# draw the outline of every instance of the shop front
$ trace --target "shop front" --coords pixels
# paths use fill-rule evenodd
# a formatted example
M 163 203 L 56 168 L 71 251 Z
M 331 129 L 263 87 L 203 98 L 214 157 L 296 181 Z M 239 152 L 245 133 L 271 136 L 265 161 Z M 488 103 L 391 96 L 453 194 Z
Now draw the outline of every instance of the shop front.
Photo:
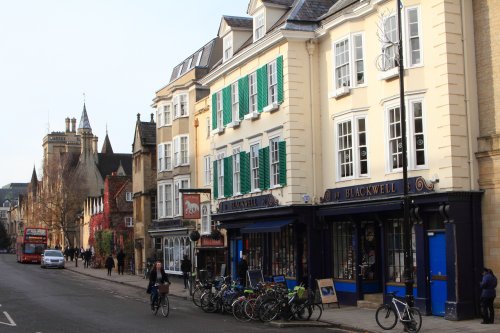
M 155 253 L 156 259 L 161 259 L 163 263 L 165 271 L 169 274 L 182 275 L 181 262 L 184 256 L 187 255 L 190 260 L 193 256 L 193 251 L 194 247 L 189 237 L 189 233 L 192 229 L 188 226 L 184 225 L 182 220 L 178 219 L 171 220 L 167 220 L 153 221 L 153 222 L 148 231 L 149 235 L 156 241 L 153 242 L 157 248 Z
M 212 279 L 218 276 L 222 276 L 227 275 L 226 264 L 226 259 L 227 253 L 223 238 L 214 239 L 212 236 L 205 235 L 200 238 L 197 248 L 196 246 L 196 255 L 197 261 L 196 266 L 198 270 L 203 270 L 207 272 L 207 278 Z
M 387 299 L 387 293 L 395 291 L 400 298 L 405 296 L 404 276 L 402 180 L 384 182 L 327 190 L 322 203 L 317 209 L 318 224 L 322 225 L 323 255 L 323 277 L 334 277 L 335 288 L 341 303 L 354 305 L 371 293 Z M 460 320 L 474 317 L 477 313 L 479 290 L 470 286 L 478 286 L 482 264 L 481 212 L 480 208 L 481 192 L 435 192 L 433 186 L 420 177 L 409 178 L 410 216 L 412 235 L 411 239 L 413 276 L 413 293 L 416 306 L 425 314 L 442 316 L 450 320 Z
M 240 278 L 238 270 L 242 257 L 246 256 L 249 270 L 261 270 L 265 279 L 271 280 L 273 276 L 284 275 L 289 285 L 293 286 L 301 282 L 308 283 L 309 272 L 308 267 L 309 257 L 309 223 L 314 216 L 312 206 L 303 205 L 291 206 L 279 206 L 272 195 L 265 195 L 248 198 L 220 202 L 217 214 L 212 214 L 212 220 L 219 221 L 220 227 L 227 230 L 228 251 L 226 259 L 228 271 L 234 278 Z

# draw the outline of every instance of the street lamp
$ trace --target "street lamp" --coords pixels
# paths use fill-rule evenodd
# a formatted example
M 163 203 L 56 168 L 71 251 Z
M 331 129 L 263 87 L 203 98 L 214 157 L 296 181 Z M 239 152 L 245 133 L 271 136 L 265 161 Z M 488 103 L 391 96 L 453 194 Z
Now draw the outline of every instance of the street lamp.
M 412 265 L 413 259 L 411 245 L 411 223 L 409 215 L 408 181 L 407 158 L 406 116 L 404 92 L 404 71 L 403 58 L 402 35 L 401 13 L 402 7 L 401 0 L 397 0 L 398 39 L 399 84 L 400 92 L 401 132 L 403 180 L 403 241 L 404 263 L 404 277 L 406 301 L 410 306 L 413 306 L 413 272 Z

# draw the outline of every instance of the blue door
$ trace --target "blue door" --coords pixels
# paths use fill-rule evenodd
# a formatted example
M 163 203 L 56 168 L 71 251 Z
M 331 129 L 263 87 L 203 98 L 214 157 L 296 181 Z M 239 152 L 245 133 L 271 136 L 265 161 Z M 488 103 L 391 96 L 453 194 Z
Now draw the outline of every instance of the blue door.
M 243 242 L 242 239 L 237 239 L 235 240 L 231 240 L 231 249 L 232 253 L 231 255 L 232 263 L 232 267 L 231 274 L 233 278 L 234 279 L 237 275 L 238 266 L 240 261 L 242 257 L 243 246 Z
M 447 299 L 447 284 L 446 261 L 446 241 L 444 232 L 428 232 L 429 244 L 430 274 L 429 279 L 430 283 L 431 311 L 433 315 L 441 316 L 445 316 L 445 303 Z

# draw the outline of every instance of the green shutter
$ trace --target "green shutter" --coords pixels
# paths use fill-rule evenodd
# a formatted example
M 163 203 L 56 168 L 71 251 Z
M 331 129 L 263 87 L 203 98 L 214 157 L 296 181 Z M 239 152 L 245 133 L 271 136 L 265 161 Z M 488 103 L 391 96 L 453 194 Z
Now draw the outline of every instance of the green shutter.
M 232 121 L 231 102 L 231 86 L 228 86 L 223 89 L 222 93 L 223 99 L 223 125 L 225 126 L 231 122 Z
M 213 93 L 215 94 L 212 94 L 212 128 L 213 130 L 217 128 L 217 93 Z
M 262 190 L 269 189 L 270 185 L 270 178 L 269 155 L 269 147 L 266 147 L 259 150 L 259 188 Z
M 279 170 L 280 174 L 279 175 L 279 179 L 280 185 L 285 186 L 286 184 L 287 178 L 286 157 L 286 142 L 284 141 L 280 141 L 279 144 Z
M 284 99 L 283 88 L 283 58 L 284 57 L 280 56 L 276 59 L 277 74 L 277 78 L 278 98 L 278 103 L 280 104 L 282 103 Z
M 224 158 L 224 197 L 228 198 L 232 196 L 233 194 L 233 171 L 232 156 L 231 156 Z
M 257 70 L 257 80 L 258 102 L 258 112 L 262 112 L 264 107 L 268 106 L 268 94 L 267 71 L 267 65 L 265 65 L 258 69 Z
M 249 153 L 244 152 L 240 152 L 240 172 L 241 194 L 245 194 L 250 192 L 250 160 Z
M 214 161 L 213 164 L 213 199 L 217 199 L 218 197 L 218 178 L 217 165 L 217 161 Z
M 239 116 L 241 121 L 244 117 L 244 115 L 248 114 L 249 110 L 249 90 L 248 75 L 243 77 L 238 80 L 239 105 Z

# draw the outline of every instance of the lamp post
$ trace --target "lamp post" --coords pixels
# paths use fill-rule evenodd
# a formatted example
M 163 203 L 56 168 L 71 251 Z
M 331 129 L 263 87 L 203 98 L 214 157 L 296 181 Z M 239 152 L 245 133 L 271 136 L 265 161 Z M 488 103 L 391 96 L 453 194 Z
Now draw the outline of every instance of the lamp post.
M 398 39 L 398 54 L 399 76 L 400 100 L 401 124 L 402 165 L 403 173 L 403 241 L 404 263 L 404 277 L 406 301 L 410 306 L 413 306 L 413 271 L 412 267 L 413 260 L 411 244 L 411 239 L 412 231 L 409 213 L 408 182 L 407 147 L 406 120 L 404 80 L 403 48 L 402 45 L 402 32 L 401 15 L 402 5 L 401 0 L 397 0 Z

